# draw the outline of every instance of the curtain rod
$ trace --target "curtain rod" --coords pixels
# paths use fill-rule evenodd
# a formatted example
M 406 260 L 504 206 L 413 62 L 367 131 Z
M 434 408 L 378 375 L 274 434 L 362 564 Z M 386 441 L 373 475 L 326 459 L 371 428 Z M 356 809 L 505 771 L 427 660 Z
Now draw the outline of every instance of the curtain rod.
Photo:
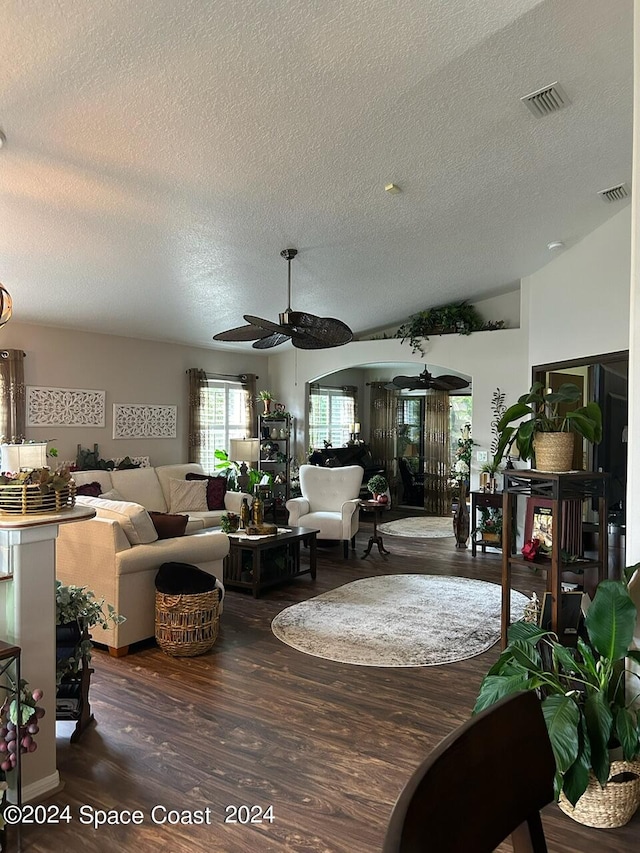
M 217 379 L 225 379 L 246 380 L 248 374 L 222 374 L 210 373 L 205 371 L 206 378 Z M 255 375 L 256 380 L 259 379 L 259 375 Z M 185 373 L 188 374 L 190 370 L 186 370 Z

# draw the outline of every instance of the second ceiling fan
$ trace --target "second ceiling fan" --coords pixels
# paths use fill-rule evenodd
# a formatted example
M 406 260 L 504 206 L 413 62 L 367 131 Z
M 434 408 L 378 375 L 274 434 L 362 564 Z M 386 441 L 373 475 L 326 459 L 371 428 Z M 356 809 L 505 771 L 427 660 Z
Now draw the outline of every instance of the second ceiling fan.
M 248 324 L 213 335 L 215 341 L 254 341 L 253 347 L 257 349 L 273 348 L 290 339 L 295 348 L 312 350 L 340 346 L 350 342 L 353 337 L 352 330 L 344 323 L 336 318 L 324 317 L 291 309 L 291 262 L 298 252 L 295 248 L 283 249 L 280 254 L 288 263 L 288 298 L 286 311 L 279 314 L 279 324 L 253 315 L 243 315 Z
M 469 386 L 469 382 L 463 378 L 455 375 L 447 375 L 433 376 L 426 367 L 421 374 L 414 376 L 397 375 L 390 382 L 385 385 L 386 390 L 430 390 L 428 389 L 451 391 L 456 390 L 460 390 Z

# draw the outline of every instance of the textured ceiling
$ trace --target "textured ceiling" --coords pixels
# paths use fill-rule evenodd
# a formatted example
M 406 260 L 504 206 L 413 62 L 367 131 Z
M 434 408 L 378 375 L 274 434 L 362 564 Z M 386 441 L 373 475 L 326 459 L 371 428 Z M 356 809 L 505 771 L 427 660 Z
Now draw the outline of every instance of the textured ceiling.
M 0 126 L 8 138 L 0 153 L 0 279 L 13 295 L 16 320 L 210 346 L 213 333 L 241 324 L 246 311 L 274 319 L 286 306 L 286 265 L 278 253 L 287 245 L 300 249 L 293 266 L 293 308 L 342 318 L 357 334 L 402 322 L 410 313 L 457 298 L 473 298 L 506 289 L 550 260 L 545 244 L 558 239 L 570 246 L 622 207 L 601 201 L 596 192 L 631 178 L 632 60 L 632 1 L 428 0 L 125 0 L 41 2 L 4 2 L 0 56 Z M 557 79 L 563 85 L 572 105 L 544 119 L 535 119 L 518 99 Z M 384 193 L 390 180 L 401 186 L 401 195 Z

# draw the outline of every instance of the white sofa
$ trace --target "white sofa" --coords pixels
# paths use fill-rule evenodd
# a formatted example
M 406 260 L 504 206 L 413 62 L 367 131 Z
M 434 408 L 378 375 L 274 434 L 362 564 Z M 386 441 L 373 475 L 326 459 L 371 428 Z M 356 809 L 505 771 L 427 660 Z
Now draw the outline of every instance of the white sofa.
M 117 612 L 126 617 L 126 621 L 103 631 L 100 627 L 94 630 L 94 641 L 107 645 L 114 656 L 126 655 L 130 644 L 155 636 L 155 576 L 162 562 L 177 562 L 193 564 L 215 576 L 222 595 L 223 561 L 229 550 L 229 537 L 214 528 L 225 511 L 239 512 L 243 494 L 228 491 L 224 498 L 225 510 L 189 510 L 187 527 L 185 536 L 159 539 L 148 512 L 167 512 L 171 510 L 172 480 L 185 480 L 187 473 L 204 474 L 203 468 L 195 463 L 115 471 L 74 472 L 76 485 L 99 482 L 104 493 L 116 489 L 122 500 L 77 496 L 77 503 L 92 506 L 96 511 L 96 517 L 90 520 L 60 526 L 56 546 L 56 576 L 65 585 L 85 586 L 94 591 L 97 598 L 113 605 Z

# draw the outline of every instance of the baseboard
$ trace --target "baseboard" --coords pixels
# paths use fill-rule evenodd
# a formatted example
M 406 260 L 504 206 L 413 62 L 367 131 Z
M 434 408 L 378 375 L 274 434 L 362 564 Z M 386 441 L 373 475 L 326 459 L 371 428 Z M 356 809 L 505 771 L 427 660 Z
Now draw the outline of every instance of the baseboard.
M 23 785 L 22 790 L 22 801 L 25 803 L 40 800 L 52 796 L 64 788 L 64 783 L 60 779 L 59 773 L 57 770 L 53 773 L 28 785 Z M 15 802 L 15 790 L 9 789 L 8 794 L 8 798 L 10 802 Z

